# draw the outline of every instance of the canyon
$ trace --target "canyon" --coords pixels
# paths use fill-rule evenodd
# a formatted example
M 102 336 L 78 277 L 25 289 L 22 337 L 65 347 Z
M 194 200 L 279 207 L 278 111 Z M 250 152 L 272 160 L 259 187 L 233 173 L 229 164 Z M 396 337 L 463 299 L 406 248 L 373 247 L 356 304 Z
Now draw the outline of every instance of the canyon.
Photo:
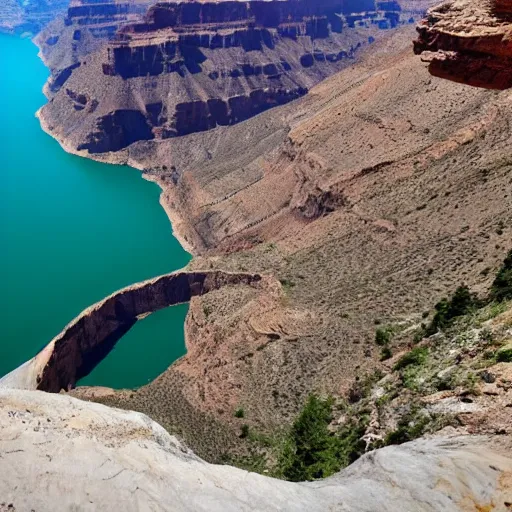
M 139 20 L 116 24 L 115 35 L 99 32 L 100 44 L 78 43 L 71 63 L 69 56 L 53 69 L 47 89 L 49 103 L 38 113 L 42 124 L 68 151 L 103 161 L 132 165 L 162 188 L 161 201 L 181 242 L 195 255 L 184 270 L 126 288 L 85 311 L 33 360 L 0 382 L 0 386 L 70 392 L 59 395 L 2 388 L 2 448 L 17 469 L 5 482 L 6 507 L 37 503 L 37 490 L 27 489 L 21 499 L 9 490 L 30 475 L 30 481 L 57 483 L 69 506 L 77 503 L 66 478 L 43 473 L 56 456 L 59 468 L 67 468 L 57 447 L 64 443 L 73 457 L 87 452 L 87 466 L 77 471 L 79 496 L 92 484 L 93 498 L 108 504 L 113 484 L 122 496 L 164 509 L 171 505 L 186 510 L 214 504 L 221 509 L 283 509 L 396 510 L 401 507 L 423 510 L 507 510 L 511 502 L 510 362 L 483 363 L 492 343 L 510 344 L 510 304 L 462 333 L 413 339 L 414 333 L 433 317 L 433 306 L 463 283 L 482 297 L 488 289 L 512 241 L 512 198 L 510 194 L 512 102 L 509 80 L 509 1 L 499 0 L 488 9 L 467 0 L 459 0 L 430 9 L 416 36 L 409 16 L 421 14 L 433 2 L 384 2 L 351 18 L 355 3 L 347 3 L 342 17 L 333 17 L 330 2 L 321 2 L 305 13 L 303 2 L 246 2 L 209 4 L 157 4 Z M 370 416 L 363 438 L 382 441 L 383 424 L 396 428 L 416 406 L 426 415 L 444 408 L 455 413 L 455 423 L 434 426 L 435 437 L 375 450 L 330 479 L 304 484 L 286 483 L 212 463 L 228 463 L 267 473 L 275 461 L 273 442 L 293 423 L 310 393 L 335 397 L 344 407 L 329 427 L 344 428 L 350 411 Z M 149 384 L 133 391 L 74 386 L 80 374 L 98 360 L 142 314 L 180 301 L 191 301 L 185 327 L 187 354 Z M 430 352 L 433 375 L 476 363 L 474 375 L 452 389 L 430 388 L 418 399 L 396 368 L 401 358 L 419 348 Z M 375 340 L 377 326 L 400 326 L 387 359 Z M 395 417 L 379 415 L 396 384 Z M 58 62 L 59 43 L 41 48 L 46 62 Z M 378 26 L 398 19 L 385 13 L 400 13 L 407 21 L 387 32 Z M 494 21 L 467 34 L 467 19 L 488 20 L 492 14 Z M 36 451 L 42 435 L 48 443 L 48 461 Z M 202 496 L 202 504 L 188 502 L 188 497 Z
M 73 2 L 64 21 L 48 26 L 38 39 L 43 57 L 53 73 L 47 87 L 50 102 L 39 112 L 44 128 L 70 151 L 84 155 L 103 155 L 124 149 L 136 141 L 168 139 L 239 123 L 262 112 L 304 96 L 312 86 L 353 62 L 359 50 L 375 42 L 388 30 L 413 21 L 417 13 L 403 10 L 397 2 L 377 2 L 373 0 L 336 2 L 326 0 L 313 4 L 305 0 L 276 2 L 161 3 L 149 7 L 143 19 L 130 23 L 130 14 L 119 14 L 120 6 L 101 3 L 91 6 L 86 2 Z

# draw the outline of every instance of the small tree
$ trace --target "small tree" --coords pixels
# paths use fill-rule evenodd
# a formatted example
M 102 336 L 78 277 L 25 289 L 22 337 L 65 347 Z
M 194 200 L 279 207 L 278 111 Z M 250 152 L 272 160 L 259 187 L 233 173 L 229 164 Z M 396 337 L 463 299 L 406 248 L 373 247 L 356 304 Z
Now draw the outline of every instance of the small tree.
M 391 339 L 391 333 L 389 329 L 383 328 L 378 328 L 376 331 L 375 336 L 375 340 L 376 344 L 380 346 L 384 346 L 388 345 Z
M 491 286 L 490 296 L 491 300 L 501 302 L 512 299 L 512 250 L 510 250 L 507 255 Z
M 436 313 L 431 323 L 428 327 L 426 333 L 427 335 L 431 335 L 435 333 L 440 329 L 444 328 L 450 325 L 454 318 L 467 314 L 478 305 L 478 300 L 475 295 L 471 293 L 469 289 L 465 284 L 457 288 L 451 299 L 444 298 L 435 305 Z
M 297 481 L 311 480 L 317 478 L 324 478 L 334 473 L 339 467 L 339 463 L 336 459 L 333 448 L 336 438 L 330 433 L 328 426 L 332 419 L 332 399 L 323 399 L 311 394 L 304 408 L 292 427 L 290 438 L 285 450 L 283 474 L 288 480 Z

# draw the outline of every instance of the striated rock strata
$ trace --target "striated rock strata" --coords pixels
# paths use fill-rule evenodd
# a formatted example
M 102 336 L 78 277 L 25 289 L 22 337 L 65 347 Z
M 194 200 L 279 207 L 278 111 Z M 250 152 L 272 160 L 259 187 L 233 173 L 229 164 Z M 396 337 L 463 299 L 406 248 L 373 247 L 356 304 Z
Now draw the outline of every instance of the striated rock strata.
M 428 11 L 427 17 L 418 28 L 419 37 L 415 44 L 415 52 L 422 55 L 425 61 L 430 62 L 429 69 L 433 75 L 480 87 L 499 89 L 506 89 L 512 87 L 512 0 L 457 0 L 445 3 Z
M 71 0 L 64 16 L 59 17 L 42 30 L 36 39 L 42 58 L 51 70 L 53 74 L 49 84 L 49 89 L 58 88 L 58 84 L 66 75 L 70 67 L 78 62 L 83 61 L 87 55 L 99 49 L 107 40 L 112 39 L 123 25 L 136 23 L 142 19 L 149 6 L 154 4 L 156 0 Z
M 367 455 L 345 470 L 326 480 L 306 483 L 285 482 L 226 466 L 206 464 L 157 424 L 142 414 L 122 411 L 60 395 L 51 395 L 33 391 L 0 390 L 0 447 L 2 471 L 0 482 L 0 510 L 65 511 L 69 510 L 180 511 L 315 511 L 336 510 L 348 512 L 414 510 L 418 512 L 457 512 L 463 510 L 488 510 L 505 511 L 511 500 L 512 460 L 485 447 L 475 445 L 475 440 L 481 444 L 484 439 L 431 439 L 385 448 Z
M 285 104 L 304 95 L 315 84 L 351 63 L 360 48 L 373 42 L 388 29 L 412 21 L 409 15 L 403 13 L 398 2 L 311 0 L 202 3 L 198 2 L 162 3 L 150 7 L 142 22 L 127 23 L 116 9 L 111 27 L 118 27 L 115 36 L 105 30 L 102 17 L 92 16 L 90 25 L 80 25 L 83 14 L 95 12 L 107 8 L 101 3 L 92 7 L 81 0 L 82 6 L 70 7 L 67 19 L 74 28 L 71 42 L 69 26 L 59 35 L 47 30 L 39 42 L 46 61 L 54 71 L 47 87 L 51 102 L 40 113 L 44 127 L 69 150 L 83 154 L 101 154 L 118 151 L 140 140 L 164 140 L 241 122 L 271 108 Z M 103 44 L 88 44 L 93 38 Z M 138 17 L 140 12 L 129 14 Z
M 179 272 L 165 275 L 124 288 L 85 310 L 45 347 L 39 354 L 17 369 L 0 379 L 0 387 L 8 387 L 56 392 L 73 388 L 79 379 L 89 374 L 100 361 L 112 350 L 116 343 L 140 318 L 165 307 L 190 301 L 192 297 L 202 295 L 225 286 L 240 284 L 251 285 L 260 281 L 260 276 L 247 274 L 231 274 L 218 271 L 214 272 Z

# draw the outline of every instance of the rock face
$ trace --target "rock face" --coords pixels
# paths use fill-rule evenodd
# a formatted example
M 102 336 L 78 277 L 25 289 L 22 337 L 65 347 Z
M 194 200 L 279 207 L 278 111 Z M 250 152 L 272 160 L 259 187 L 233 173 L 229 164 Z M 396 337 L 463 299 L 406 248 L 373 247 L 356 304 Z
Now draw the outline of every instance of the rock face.
M 141 20 L 150 5 L 154 4 L 156 0 L 70 0 L 66 14 L 51 22 L 37 37 L 37 43 L 40 48 L 42 57 L 53 73 L 53 79 L 50 83 L 50 89 L 58 86 L 58 81 L 54 83 L 58 75 L 74 64 L 83 60 L 87 55 L 101 47 L 106 41 L 114 37 L 118 30 L 124 25 L 134 23 Z
M 82 0 L 80 5 L 71 5 L 67 19 L 74 28 L 71 42 L 69 25 L 60 35 L 47 30 L 39 42 L 46 60 L 54 72 L 47 88 L 52 101 L 40 113 L 47 130 L 62 142 L 68 150 L 85 154 L 100 154 L 120 150 L 139 140 L 163 140 L 238 123 L 276 106 L 285 104 L 304 95 L 315 84 L 352 62 L 360 48 L 376 40 L 385 30 L 411 20 L 397 2 L 313 0 L 203 3 L 199 2 L 161 3 L 150 7 L 142 22 L 128 23 L 123 17 L 140 15 L 140 11 L 120 15 L 121 4 L 89 4 Z M 91 44 L 92 38 L 103 43 Z M 88 25 L 81 25 L 83 19 L 87 19 Z M 113 37 L 114 27 L 119 28 Z
M 506 511 L 511 499 L 512 460 L 483 447 L 478 447 L 468 438 L 422 440 L 396 447 L 389 447 L 369 454 L 342 472 L 326 480 L 308 483 L 284 482 L 230 467 L 207 464 L 196 456 L 158 425 L 142 414 L 122 411 L 60 395 L 52 395 L 34 391 L 0 390 L 0 447 L 2 475 L 0 482 L 0 510 L 25 511 L 111 510 L 200 511 L 293 511 L 302 510 L 315 511 L 336 510 L 348 512 L 414 510 L 420 512 L 457 512 L 463 510 L 487 510 Z
M 497 89 L 506 89 L 512 87 L 512 0 L 479 1 L 475 0 L 457 0 L 452 2 L 447 2 L 437 7 L 430 9 L 424 22 L 418 27 L 419 37 L 415 44 L 415 52 L 422 55 L 424 59 L 430 63 L 429 70 L 433 75 L 476 86 Z
M 72 389 L 79 379 L 89 374 L 94 368 L 114 347 L 117 342 L 140 318 L 165 307 L 190 301 L 193 296 L 199 296 L 228 285 L 244 284 L 249 285 L 258 283 L 261 278 L 257 275 L 216 272 L 179 272 L 169 274 L 122 289 L 84 311 L 74 320 L 35 357 L 0 380 L 0 387 L 35 389 L 52 392 Z

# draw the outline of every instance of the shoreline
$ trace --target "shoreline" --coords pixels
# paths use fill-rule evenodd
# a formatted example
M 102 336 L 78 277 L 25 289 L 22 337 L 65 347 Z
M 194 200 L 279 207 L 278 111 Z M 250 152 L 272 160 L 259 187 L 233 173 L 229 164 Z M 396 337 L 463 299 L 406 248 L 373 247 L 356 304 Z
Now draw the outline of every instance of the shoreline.
M 51 74 L 51 71 L 42 53 L 42 49 L 38 43 L 39 34 L 31 39 L 32 43 L 37 47 L 38 51 L 37 55 L 50 74 L 43 87 L 42 91 L 47 100 L 46 104 L 41 106 L 36 112 L 35 115 L 38 120 L 42 130 L 59 144 L 64 151 L 75 156 L 88 159 L 106 164 L 127 166 L 139 171 L 141 178 L 156 184 L 160 188 L 159 202 L 165 213 L 171 226 L 171 234 L 178 242 L 184 251 L 188 253 L 191 257 L 191 262 L 196 255 L 196 250 L 194 246 L 186 240 L 184 233 L 182 233 L 178 226 L 182 224 L 183 220 L 179 218 L 178 214 L 171 210 L 164 197 L 165 190 L 158 178 L 144 173 L 144 169 L 134 161 L 130 159 L 129 152 L 129 148 L 116 153 L 108 152 L 105 157 L 92 156 L 89 152 L 76 150 L 68 145 L 65 140 L 53 134 L 41 112 L 48 102 L 47 89 Z
M 50 129 L 42 113 L 43 105 L 36 111 L 35 116 L 39 121 L 41 129 L 48 135 L 57 142 L 66 153 L 79 157 L 110 165 L 119 165 L 129 167 L 139 172 L 141 178 L 157 185 L 160 190 L 159 199 L 159 203 L 166 215 L 171 226 L 171 231 L 172 235 L 178 242 L 184 251 L 188 253 L 191 257 L 191 261 L 197 254 L 195 247 L 185 239 L 185 235 L 178 227 L 183 222 L 175 212 L 167 203 L 164 196 L 165 190 L 158 177 L 144 173 L 144 169 L 129 157 L 129 150 L 124 150 L 118 153 L 108 152 L 105 157 L 95 156 L 88 152 L 76 150 L 68 145 L 65 140 L 55 135 Z

